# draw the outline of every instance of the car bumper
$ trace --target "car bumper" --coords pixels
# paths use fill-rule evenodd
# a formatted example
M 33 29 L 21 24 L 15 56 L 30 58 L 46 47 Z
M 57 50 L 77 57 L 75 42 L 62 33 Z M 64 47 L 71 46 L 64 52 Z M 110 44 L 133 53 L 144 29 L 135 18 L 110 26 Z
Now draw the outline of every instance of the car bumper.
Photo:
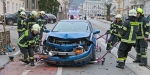
M 80 66 L 86 64 L 92 59 L 93 55 L 93 46 L 95 45 L 91 45 L 88 50 L 88 51 L 85 52 L 79 55 L 69 56 L 66 58 L 62 58 L 54 56 L 46 58 L 47 59 L 44 59 L 45 62 L 51 65 L 55 65 L 66 66 Z

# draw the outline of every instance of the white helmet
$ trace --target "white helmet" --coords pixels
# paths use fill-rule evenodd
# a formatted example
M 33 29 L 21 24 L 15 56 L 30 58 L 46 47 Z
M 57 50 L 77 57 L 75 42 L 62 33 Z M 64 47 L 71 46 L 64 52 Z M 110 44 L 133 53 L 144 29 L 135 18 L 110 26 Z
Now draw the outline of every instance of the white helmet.
M 123 17 L 119 14 L 118 14 L 114 17 L 117 18 L 121 18 Z
M 20 10 L 20 11 L 24 11 L 25 13 L 25 8 L 21 7 Z
M 22 15 L 26 15 L 26 13 L 22 11 L 20 14 L 22 17 Z
M 45 14 L 45 12 L 43 11 L 41 11 L 40 14 Z
M 131 9 L 129 12 L 129 16 L 136 16 L 137 15 L 137 11 L 135 9 Z
M 40 26 L 37 24 L 35 24 L 33 25 L 31 30 L 34 31 L 32 30 L 39 32 L 40 32 Z
M 30 14 L 31 16 L 35 17 L 39 14 L 35 11 L 32 11 Z

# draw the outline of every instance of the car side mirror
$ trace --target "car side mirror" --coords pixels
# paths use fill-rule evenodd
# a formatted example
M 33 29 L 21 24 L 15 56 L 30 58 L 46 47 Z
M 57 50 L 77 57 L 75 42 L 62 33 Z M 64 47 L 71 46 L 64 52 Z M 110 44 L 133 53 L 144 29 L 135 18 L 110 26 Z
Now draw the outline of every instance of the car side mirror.
M 100 33 L 100 30 L 97 30 L 92 33 L 94 34 L 96 34 Z
M 45 32 L 48 33 L 50 32 L 50 29 L 46 29 Z

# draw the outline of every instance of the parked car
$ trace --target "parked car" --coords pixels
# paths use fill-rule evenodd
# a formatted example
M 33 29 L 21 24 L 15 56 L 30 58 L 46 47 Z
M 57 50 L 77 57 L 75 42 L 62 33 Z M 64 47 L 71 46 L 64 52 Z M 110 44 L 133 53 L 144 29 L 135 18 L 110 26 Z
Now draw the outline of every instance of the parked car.
M 148 20 L 149 22 L 150 20 L 150 16 L 149 14 L 147 18 Z
M 85 20 L 60 20 L 49 33 L 47 33 L 43 41 L 43 48 L 41 52 L 43 52 L 44 55 L 41 56 L 45 58 L 43 59 L 46 63 L 50 65 L 71 66 L 79 66 L 87 64 L 90 61 L 95 61 L 96 59 L 95 49 L 96 39 L 95 34 L 101 33 L 100 32 L 99 30 L 94 30 L 94 29 L 89 21 Z
M 45 14 L 47 15 L 47 19 L 48 23 L 51 23 L 52 24 L 56 22 L 56 16 L 52 14 Z
M 11 14 L 5 14 L 5 20 L 6 24 L 9 25 L 14 25 L 14 23 L 17 23 L 18 16 L 17 18 L 18 12 Z M 29 11 L 24 12 L 27 14 L 27 17 L 30 13 L 30 11 Z M 0 17 L 4 17 L 4 15 L 2 16 Z M 4 19 L 3 20 L 4 22 Z

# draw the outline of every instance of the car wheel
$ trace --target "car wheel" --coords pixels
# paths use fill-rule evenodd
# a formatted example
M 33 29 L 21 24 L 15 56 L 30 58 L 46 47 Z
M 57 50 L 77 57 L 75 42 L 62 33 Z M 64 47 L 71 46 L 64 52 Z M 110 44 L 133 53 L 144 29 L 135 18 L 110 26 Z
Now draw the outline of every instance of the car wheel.
M 6 22 L 7 25 L 14 25 L 14 20 L 12 19 L 8 19 Z
M 94 50 L 93 57 L 91 60 L 91 61 L 95 61 L 96 59 L 96 52 L 94 47 L 94 49 L 93 52 Z
M 53 24 L 55 22 L 52 20 L 50 20 L 50 23 Z

